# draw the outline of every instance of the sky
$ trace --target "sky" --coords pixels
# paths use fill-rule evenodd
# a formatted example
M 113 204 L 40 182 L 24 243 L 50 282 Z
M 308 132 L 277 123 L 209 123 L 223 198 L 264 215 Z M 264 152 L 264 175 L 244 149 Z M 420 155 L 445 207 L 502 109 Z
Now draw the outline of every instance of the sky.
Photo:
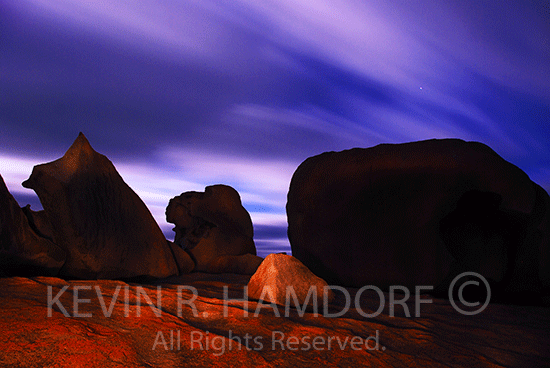
M 227 184 L 237 189 L 253 221 L 258 255 L 291 250 L 286 235 L 286 197 L 293 172 L 308 157 L 328 151 L 437 138 L 457 138 L 485 143 L 507 160 L 524 170 L 534 180 L 550 192 L 550 3 L 546 1 L 455 0 L 451 1 L 313 0 L 106 0 L 0 0 L 0 174 L 21 206 L 30 203 L 33 210 L 42 208 L 34 192 L 21 186 L 35 165 L 59 159 L 82 131 L 96 151 L 108 156 L 124 179 L 145 202 L 168 238 L 173 237 L 170 224 L 165 222 L 164 211 L 170 198 L 190 190 L 203 191 L 206 185 Z

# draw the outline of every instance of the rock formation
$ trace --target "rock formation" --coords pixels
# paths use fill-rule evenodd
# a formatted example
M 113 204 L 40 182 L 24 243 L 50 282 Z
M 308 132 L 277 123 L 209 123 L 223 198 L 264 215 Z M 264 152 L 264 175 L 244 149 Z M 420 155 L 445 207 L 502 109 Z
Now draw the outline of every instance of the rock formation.
M 35 211 L 31 210 L 30 205 L 27 204 L 26 206 L 21 208 L 27 219 L 32 229 L 40 236 L 48 239 L 53 241 L 53 231 L 49 220 L 44 210 L 39 211 Z
M 251 299 L 243 302 L 243 290 L 250 277 L 237 275 L 209 275 L 193 273 L 177 277 L 177 283 L 161 285 L 162 310 L 146 303 L 145 295 L 157 306 L 158 285 L 138 285 L 106 280 L 82 281 L 66 281 L 52 277 L 22 278 L 0 278 L 0 366 L 28 368 L 55 367 L 161 367 L 165 368 L 250 366 L 257 367 L 429 367 L 547 367 L 550 360 L 550 317 L 547 308 L 491 304 L 480 315 L 466 316 L 454 310 L 448 301 L 436 299 L 430 304 L 422 304 L 420 311 L 421 318 L 415 318 L 415 300 L 412 296 L 405 304 L 411 313 L 410 319 L 404 315 L 402 305 L 396 305 L 394 317 L 389 315 L 388 294 L 384 307 L 376 317 L 368 318 L 363 314 L 378 311 L 381 298 L 374 292 L 363 292 L 356 304 L 357 290 L 349 289 L 351 303 L 347 304 L 342 293 L 337 292 L 329 307 L 330 315 L 307 312 L 301 316 L 297 310 L 291 310 L 287 318 L 283 306 L 276 306 L 278 314 L 268 305 L 262 305 Z M 80 299 L 89 301 L 74 308 L 76 290 Z M 49 288 L 55 301 L 51 307 L 46 296 Z M 340 318 L 331 316 L 344 311 Z
M 60 276 L 74 278 L 94 278 L 111 279 L 145 277 L 161 278 L 177 274 L 178 270 L 170 247 L 146 206 L 136 194 L 123 180 L 109 159 L 94 150 L 81 132 L 78 137 L 62 158 L 49 163 L 35 166 L 29 179 L 22 184 L 26 187 L 35 190 L 43 206 L 50 223 L 54 242 L 67 252 L 67 259 L 60 272 Z
M 214 273 L 228 272 L 249 274 L 253 274 L 261 261 L 261 257 L 255 257 L 256 251 L 253 239 L 253 227 L 249 214 L 242 205 L 238 192 L 230 186 L 222 185 L 207 186 L 204 192 L 189 191 L 171 199 L 166 210 L 166 216 L 167 222 L 175 224 L 174 230 L 176 234 L 174 242 L 190 254 L 195 264 L 194 271 L 200 271 Z M 237 258 L 245 254 L 247 258 Z
M 195 267 L 195 264 L 193 260 L 187 252 L 179 246 L 170 241 L 167 241 L 174 256 L 175 261 L 177 265 L 179 275 L 187 274 L 193 271 Z
M 264 259 L 256 255 L 249 253 L 239 255 L 226 255 L 218 257 L 209 264 L 209 272 L 216 273 L 228 273 L 248 275 L 254 274 Z
M 66 256 L 65 252 L 50 240 L 37 234 L 31 227 L 27 218 L 9 191 L 0 175 L 0 275 L 17 275 L 21 276 L 36 275 L 56 275 L 65 262 Z
M 304 305 L 311 307 L 316 311 L 321 311 L 324 301 L 324 294 L 327 293 L 326 300 L 329 303 L 334 297 L 332 290 L 328 288 L 328 284 L 322 279 L 316 276 L 301 262 L 293 256 L 282 254 L 270 254 L 264 260 L 251 278 L 248 284 L 248 296 L 251 298 L 277 304 L 284 306 L 288 305 L 302 309 Z
M 369 148 L 326 153 L 309 158 L 298 167 L 291 181 L 287 202 L 288 232 L 293 254 L 317 275 L 331 283 L 359 287 L 370 284 L 386 288 L 392 285 L 430 285 L 444 289 L 456 275 L 464 271 L 479 272 L 504 294 L 511 292 L 536 294 L 550 286 L 550 210 L 548 194 L 517 167 L 504 160 L 486 145 L 453 139 L 395 144 L 384 144 Z

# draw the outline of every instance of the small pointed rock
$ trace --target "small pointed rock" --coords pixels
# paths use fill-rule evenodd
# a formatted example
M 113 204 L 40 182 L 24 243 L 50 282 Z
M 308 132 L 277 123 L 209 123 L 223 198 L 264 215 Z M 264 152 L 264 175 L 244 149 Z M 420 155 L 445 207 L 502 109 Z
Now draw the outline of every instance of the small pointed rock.
M 313 274 L 304 264 L 294 257 L 286 254 L 271 254 L 266 257 L 248 283 L 248 297 L 256 299 L 261 299 L 267 302 L 285 306 L 287 305 L 301 308 L 305 305 L 316 308 L 319 312 L 324 301 L 326 292 L 326 301 L 331 302 L 334 296 L 327 283 L 322 279 Z M 297 301 L 300 305 L 295 305 Z

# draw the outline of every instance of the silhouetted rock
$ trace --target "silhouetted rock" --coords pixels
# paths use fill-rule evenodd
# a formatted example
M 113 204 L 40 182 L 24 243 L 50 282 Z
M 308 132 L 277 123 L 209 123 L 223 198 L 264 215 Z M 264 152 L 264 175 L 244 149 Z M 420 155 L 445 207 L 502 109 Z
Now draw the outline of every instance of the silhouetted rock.
M 238 192 L 230 186 L 222 185 L 213 185 L 205 188 L 205 192 L 198 192 L 192 191 L 183 193 L 179 196 L 171 199 L 166 210 L 166 221 L 176 225 L 174 229 L 176 234 L 174 242 L 190 254 L 195 263 L 195 271 L 218 273 L 228 272 L 249 274 L 254 273 L 262 258 L 249 256 L 241 259 L 235 256 L 248 255 L 256 256 L 256 251 L 253 239 L 253 227 L 249 214 L 242 205 Z
M 22 276 L 35 275 L 56 275 L 65 262 L 66 256 L 64 251 L 49 240 L 41 236 L 34 232 L 22 210 L 7 188 L 2 177 L 0 175 L 0 275 L 18 275 Z
M 417 286 L 430 285 L 444 290 L 456 275 L 464 271 L 475 271 L 487 278 L 502 296 L 509 292 L 538 294 L 543 287 L 550 287 L 550 256 L 549 196 L 545 191 L 530 180 L 523 171 L 503 159 L 487 146 L 480 143 L 449 139 L 397 144 L 384 144 L 369 148 L 326 153 L 309 158 L 298 167 L 291 181 L 287 202 L 288 232 L 293 254 L 316 274 L 331 283 L 359 287 L 370 284 L 386 287 L 393 285 Z
M 282 254 L 270 254 L 264 260 L 251 278 L 248 284 L 248 297 L 285 306 L 287 305 L 302 309 L 306 302 L 309 307 L 315 306 L 315 310 L 320 311 L 323 305 L 325 291 L 327 295 L 326 299 L 328 303 L 333 299 L 334 295 L 332 291 L 324 280 L 316 276 L 301 262 L 293 256 Z
M 124 182 L 109 159 L 94 150 L 81 132 L 78 137 L 62 158 L 49 163 L 35 166 L 29 179 L 23 185 L 36 191 L 51 225 L 54 242 L 67 252 L 67 260 L 60 272 L 60 276 L 76 278 L 121 278 L 150 277 L 161 278 L 177 274 L 178 270 L 169 246 L 161 231 L 145 205 L 132 189 Z

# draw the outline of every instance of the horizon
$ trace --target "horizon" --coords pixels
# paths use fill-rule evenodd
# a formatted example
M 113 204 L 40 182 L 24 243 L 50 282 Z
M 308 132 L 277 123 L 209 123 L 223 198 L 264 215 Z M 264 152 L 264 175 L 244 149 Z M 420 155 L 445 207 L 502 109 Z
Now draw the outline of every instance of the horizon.
M 61 158 L 81 130 L 96 151 L 110 158 L 126 183 L 142 198 L 168 239 L 173 234 L 163 215 L 169 199 L 187 191 L 203 191 L 207 185 L 225 184 L 237 189 L 254 225 L 256 247 L 260 256 L 276 252 L 291 252 L 286 233 L 286 197 L 292 174 L 304 159 L 324 152 L 422 140 L 451 138 L 483 142 L 550 193 L 550 8 L 544 2 L 480 3 L 474 0 L 391 4 L 375 1 L 368 4 L 352 1 L 251 1 L 183 3 L 167 0 L 113 1 L 103 4 L 81 0 L 19 0 L 0 3 L 0 148 L 0 174 L 21 207 L 29 203 L 34 211 L 42 207 L 33 191 L 20 186 L 31 174 L 33 166 Z

